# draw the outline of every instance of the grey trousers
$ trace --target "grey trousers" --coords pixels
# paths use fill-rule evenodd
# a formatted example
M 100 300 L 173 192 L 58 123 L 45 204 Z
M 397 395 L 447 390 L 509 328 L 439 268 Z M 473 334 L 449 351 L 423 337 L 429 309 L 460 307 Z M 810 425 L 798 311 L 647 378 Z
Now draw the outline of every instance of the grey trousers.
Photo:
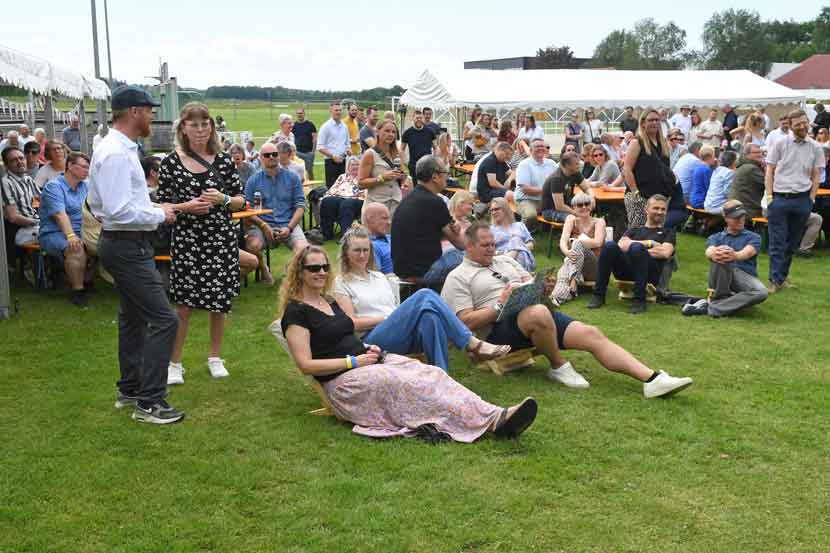
M 140 401 L 154 402 L 166 396 L 168 366 L 178 326 L 178 319 L 171 307 L 162 285 L 162 279 L 155 266 L 153 247 L 149 241 L 125 240 L 100 237 L 99 246 L 99 255 L 103 266 L 113 277 L 120 296 L 119 321 L 119 353 L 120 379 L 116 385 L 122 394 L 138 397 Z
M 311 150 L 313 151 L 307 152 L 297 152 L 297 156 L 304 161 L 306 170 L 309 180 L 314 180 L 314 165 L 315 151 Z
M 715 317 L 719 317 L 732 314 L 746 307 L 761 303 L 767 299 L 768 295 L 767 289 L 759 279 L 738 268 L 732 263 L 723 264 L 710 262 L 709 287 L 714 290 L 713 295 L 708 307 L 708 315 Z

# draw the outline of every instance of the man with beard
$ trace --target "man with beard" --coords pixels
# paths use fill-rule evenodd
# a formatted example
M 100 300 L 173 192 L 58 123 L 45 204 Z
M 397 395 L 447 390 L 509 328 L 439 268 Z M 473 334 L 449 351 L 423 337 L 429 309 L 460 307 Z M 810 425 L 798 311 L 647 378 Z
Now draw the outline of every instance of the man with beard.
M 145 90 L 132 86 L 121 86 L 114 90 L 112 96 L 112 113 L 113 127 L 101 141 L 92 158 L 88 201 L 91 212 L 102 224 L 99 253 L 103 266 L 113 277 L 120 296 L 119 323 L 119 361 L 121 377 L 117 384 L 116 408 L 134 407 L 133 419 L 142 422 L 161 424 L 176 423 L 184 418 L 184 413 L 166 403 L 167 370 L 178 326 L 178 320 L 170 305 L 154 262 L 154 252 L 151 242 L 158 224 L 174 222 L 175 214 L 171 204 L 155 205 L 151 203 L 144 174 L 138 157 L 136 139 L 150 135 L 150 123 L 153 117 L 152 106 L 159 106 Z

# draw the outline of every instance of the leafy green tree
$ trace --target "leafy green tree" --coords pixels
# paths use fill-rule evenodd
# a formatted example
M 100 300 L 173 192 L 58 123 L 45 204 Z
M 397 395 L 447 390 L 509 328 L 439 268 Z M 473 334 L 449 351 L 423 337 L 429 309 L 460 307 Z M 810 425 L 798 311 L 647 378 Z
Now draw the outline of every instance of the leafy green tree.
M 537 50 L 535 64 L 537 69 L 566 69 L 574 66 L 573 53 L 569 46 L 564 46 L 558 47 L 550 45 L 545 48 Z
M 652 69 L 678 69 L 684 66 L 686 58 L 686 32 L 671 21 L 662 26 L 650 17 L 636 22 L 633 31 L 619 29 L 613 31 L 598 44 L 594 52 L 592 67 L 613 67 L 623 70 Z
M 702 38 L 703 48 L 697 53 L 697 58 L 705 69 L 748 69 L 760 75 L 764 75 L 768 73 L 775 54 L 774 45 L 769 42 L 765 27 L 757 12 L 740 9 L 730 9 L 716 13 L 705 23 Z
M 614 30 L 601 41 L 595 49 L 591 66 L 594 67 L 613 67 L 619 69 L 642 69 L 639 53 L 639 44 L 634 34 L 624 30 Z

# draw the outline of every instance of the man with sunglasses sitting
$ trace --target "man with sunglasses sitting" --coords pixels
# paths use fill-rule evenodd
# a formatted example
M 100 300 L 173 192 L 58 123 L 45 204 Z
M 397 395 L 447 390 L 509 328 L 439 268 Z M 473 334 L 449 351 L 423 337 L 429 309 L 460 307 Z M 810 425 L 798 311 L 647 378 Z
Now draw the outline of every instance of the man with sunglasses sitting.
M 245 250 L 257 257 L 263 272 L 263 281 L 267 284 L 274 282 L 268 267 L 262 260 L 262 251 L 266 243 L 272 248 L 282 243 L 294 251 L 304 248 L 307 242 L 300 226 L 305 209 L 305 199 L 303 195 L 302 181 L 294 171 L 281 168 L 276 145 L 267 142 L 260 148 L 261 170 L 249 178 L 244 188 L 244 194 L 247 201 L 253 206 L 255 202 L 255 193 L 260 193 L 262 209 L 272 209 L 271 213 L 249 218 L 250 226 L 245 237 Z
M 441 296 L 462 322 L 481 339 L 494 344 L 510 345 L 513 351 L 533 347 L 550 361 L 547 378 L 571 388 L 584 389 L 591 386 L 562 355 L 561 350 L 570 349 L 589 352 L 608 370 L 624 374 L 643 382 L 643 392 L 646 398 L 665 396 L 679 391 L 692 384 L 692 378 L 676 378 L 663 371 L 652 370 L 618 345 L 609 340 L 598 328 L 577 321 L 558 311 L 552 312 L 542 304 L 529 305 L 517 313 L 499 318 L 513 288 L 531 280 L 531 275 L 509 256 L 495 256 L 495 239 L 488 226 L 482 223 L 475 223 L 466 231 L 467 247 L 465 261 L 448 275 Z

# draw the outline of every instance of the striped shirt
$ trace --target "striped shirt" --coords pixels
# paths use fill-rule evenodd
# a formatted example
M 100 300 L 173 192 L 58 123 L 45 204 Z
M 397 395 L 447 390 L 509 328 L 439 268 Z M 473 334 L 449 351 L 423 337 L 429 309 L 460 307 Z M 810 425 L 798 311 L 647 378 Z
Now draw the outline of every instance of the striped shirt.
M 15 206 L 19 214 L 24 217 L 37 220 L 39 218 L 37 210 L 33 206 L 34 199 L 38 196 L 38 189 L 33 179 L 27 175 L 19 176 L 9 173 L 2 180 L 2 202 L 4 206 Z

